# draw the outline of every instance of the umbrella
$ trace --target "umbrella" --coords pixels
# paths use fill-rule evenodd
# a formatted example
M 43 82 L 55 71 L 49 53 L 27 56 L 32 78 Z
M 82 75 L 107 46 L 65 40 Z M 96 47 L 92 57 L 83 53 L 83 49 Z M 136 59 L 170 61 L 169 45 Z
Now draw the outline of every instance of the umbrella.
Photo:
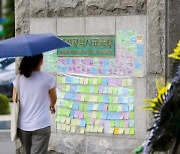
M 61 48 L 69 46 L 70 45 L 60 39 L 56 36 L 52 34 L 27 34 L 25 35 L 19 36 L 4 40 L 0 42 L 0 58 L 11 57 L 29 56 L 33 56 L 38 54 L 52 50 Z

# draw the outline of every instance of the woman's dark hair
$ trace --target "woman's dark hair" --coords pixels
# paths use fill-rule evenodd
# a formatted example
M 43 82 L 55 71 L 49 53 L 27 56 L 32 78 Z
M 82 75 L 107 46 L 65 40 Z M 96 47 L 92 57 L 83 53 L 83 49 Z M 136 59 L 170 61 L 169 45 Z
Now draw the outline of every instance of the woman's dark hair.
M 21 76 L 22 75 L 23 75 L 28 78 L 29 77 L 31 76 L 32 72 L 39 64 L 43 57 L 43 55 L 41 54 L 38 55 L 30 57 L 25 56 L 22 60 L 19 68 Z

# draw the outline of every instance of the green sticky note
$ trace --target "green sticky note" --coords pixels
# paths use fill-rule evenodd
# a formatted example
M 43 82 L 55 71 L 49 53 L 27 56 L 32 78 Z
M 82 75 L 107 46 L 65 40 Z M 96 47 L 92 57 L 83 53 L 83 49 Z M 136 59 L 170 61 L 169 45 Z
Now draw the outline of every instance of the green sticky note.
M 61 116 L 57 115 L 59 116 L 57 116 L 55 121 L 58 122 L 62 121 L 61 120 Z
M 117 87 L 113 87 L 112 90 L 112 94 L 118 94 L 118 88 Z
M 79 110 L 84 110 L 84 104 L 80 104 L 79 106 Z
M 102 115 L 102 112 L 98 112 L 97 117 L 99 119 L 101 119 Z
M 114 103 L 114 96 L 109 96 L 109 103 Z
M 118 105 L 116 104 L 111 105 L 113 106 L 113 111 L 117 111 L 118 107 Z
M 93 84 L 93 78 L 88 78 L 88 84 Z
M 89 101 L 90 97 L 89 95 L 85 95 L 84 100 L 85 101 Z
M 87 125 L 91 124 L 91 119 L 89 118 L 86 119 L 86 123 Z
M 85 93 L 90 93 L 90 86 L 86 86 L 85 89 Z
M 80 91 L 84 93 L 85 91 L 85 86 L 80 86 Z
M 63 77 L 59 76 L 57 78 L 57 83 L 62 83 L 62 78 Z
M 124 128 L 124 121 L 122 120 L 120 120 L 120 128 Z
M 65 115 L 68 116 L 70 115 L 71 110 L 67 109 L 65 109 Z
M 97 79 L 97 84 L 102 84 L 102 79 L 103 78 L 99 77 Z
M 84 118 L 87 119 L 88 117 L 88 112 L 84 112 Z
M 98 66 L 98 59 L 93 59 L 93 62 L 94 66 Z
M 88 111 L 88 104 L 84 104 L 84 111 Z
M 129 114 L 129 118 L 132 119 L 134 119 L 134 112 L 130 112 Z
M 108 111 L 112 112 L 113 110 L 113 104 L 109 104 L 108 109 Z
M 113 128 L 114 128 L 115 122 L 114 120 L 110 120 L 110 127 Z
M 61 115 L 61 109 L 58 109 L 57 111 L 58 112 L 56 113 Z
M 103 96 L 98 96 L 98 102 L 102 102 L 103 100 Z
M 129 90 L 129 94 L 132 95 L 134 94 L 134 89 L 130 88 Z
M 135 128 L 129 128 L 129 134 L 134 135 L 135 133 Z
M 94 87 L 94 93 L 96 93 L 97 95 L 98 91 L 98 87 Z
M 69 101 L 69 108 L 72 108 L 73 104 L 73 102 L 71 101 Z
M 71 101 L 66 100 L 64 106 L 68 108 L 69 106 L 69 102 Z
M 61 87 L 61 89 L 63 92 L 66 91 L 66 85 L 64 83 Z

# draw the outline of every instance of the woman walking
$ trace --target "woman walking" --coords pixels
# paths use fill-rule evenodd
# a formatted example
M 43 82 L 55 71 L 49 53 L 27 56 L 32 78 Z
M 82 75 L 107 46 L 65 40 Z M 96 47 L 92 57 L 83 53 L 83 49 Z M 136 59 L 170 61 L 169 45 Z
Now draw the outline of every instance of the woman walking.
M 47 152 L 50 135 L 51 130 L 50 115 L 50 109 L 52 114 L 55 113 L 55 103 L 57 98 L 56 95 L 56 81 L 54 77 L 46 73 L 40 71 L 41 67 L 43 63 L 43 55 L 41 54 L 31 57 L 24 57 L 21 62 L 19 70 L 20 72 L 20 83 L 19 87 L 20 91 L 19 90 L 20 100 L 20 108 L 18 124 L 18 135 L 22 144 L 24 154 L 46 154 Z M 16 99 L 15 96 L 18 80 L 18 76 L 14 82 L 13 95 L 13 99 Z

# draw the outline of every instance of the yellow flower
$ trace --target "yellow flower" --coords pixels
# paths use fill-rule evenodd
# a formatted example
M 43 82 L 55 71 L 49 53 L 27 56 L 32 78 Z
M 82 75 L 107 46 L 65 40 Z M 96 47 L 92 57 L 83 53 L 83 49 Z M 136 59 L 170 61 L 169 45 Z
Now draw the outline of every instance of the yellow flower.
M 177 44 L 177 46 L 174 50 L 174 53 L 170 54 L 169 57 L 180 60 L 180 40 Z

